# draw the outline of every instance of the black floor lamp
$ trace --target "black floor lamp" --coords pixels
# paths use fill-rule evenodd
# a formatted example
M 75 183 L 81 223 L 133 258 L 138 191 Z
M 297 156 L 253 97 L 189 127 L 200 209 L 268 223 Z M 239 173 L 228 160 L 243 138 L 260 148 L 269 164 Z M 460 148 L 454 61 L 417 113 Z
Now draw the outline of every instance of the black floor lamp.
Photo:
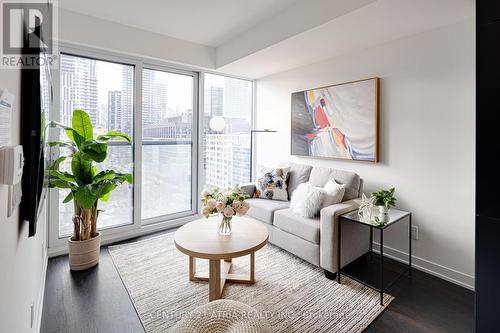
M 252 181 L 253 177 L 253 137 L 254 133 L 274 133 L 278 132 L 276 130 L 264 129 L 251 129 L 250 132 L 251 136 L 250 137 L 250 144 L 251 148 L 250 157 L 250 181 Z

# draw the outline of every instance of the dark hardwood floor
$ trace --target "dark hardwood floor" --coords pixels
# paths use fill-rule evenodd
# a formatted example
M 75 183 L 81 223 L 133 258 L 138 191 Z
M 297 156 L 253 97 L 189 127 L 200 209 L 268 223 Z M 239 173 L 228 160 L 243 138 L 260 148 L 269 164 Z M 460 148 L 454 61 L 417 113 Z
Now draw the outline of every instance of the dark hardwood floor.
M 69 270 L 67 256 L 56 257 L 49 260 L 46 282 L 41 332 L 46 333 L 62 332 L 66 333 L 115 332 L 145 332 L 108 252 L 107 247 L 102 247 L 99 265 L 89 270 L 81 272 L 73 272 Z M 377 333 L 427 332 L 431 333 L 448 332 L 458 333 L 463 332 L 473 332 L 474 324 L 474 292 L 414 269 L 412 282 L 404 276 L 388 290 L 395 298 L 382 314 L 367 328 L 364 332 Z M 147 236 L 138 239 L 151 237 Z

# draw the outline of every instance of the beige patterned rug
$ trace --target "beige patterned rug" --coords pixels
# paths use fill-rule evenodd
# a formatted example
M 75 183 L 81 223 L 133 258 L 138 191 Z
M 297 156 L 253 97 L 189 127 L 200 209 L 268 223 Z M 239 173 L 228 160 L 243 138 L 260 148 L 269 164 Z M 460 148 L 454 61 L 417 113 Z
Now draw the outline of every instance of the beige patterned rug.
M 325 278 L 322 270 L 272 245 L 269 244 L 256 253 L 256 281 L 255 285 L 227 284 L 224 290 L 223 298 L 240 301 L 253 307 L 267 318 L 275 332 L 362 332 L 384 309 L 393 299 L 391 295 L 385 294 L 385 306 L 379 306 L 379 293 L 343 276 L 341 285 Z M 208 284 L 203 282 L 189 282 L 188 277 L 188 257 L 178 251 L 173 243 L 173 233 L 133 243 L 108 247 L 109 251 L 147 333 L 166 332 L 180 319 L 198 306 L 208 302 Z M 233 260 L 235 271 L 248 269 L 247 256 Z M 203 268 L 202 260 L 198 260 L 197 269 Z

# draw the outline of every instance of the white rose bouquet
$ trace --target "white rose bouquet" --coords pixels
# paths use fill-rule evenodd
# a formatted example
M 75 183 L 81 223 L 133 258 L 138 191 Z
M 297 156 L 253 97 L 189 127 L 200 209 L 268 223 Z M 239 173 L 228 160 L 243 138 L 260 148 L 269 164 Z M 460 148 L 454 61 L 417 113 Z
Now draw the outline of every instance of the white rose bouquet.
M 240 188 L 236 187 L 222 191 L 216 188 L 211 191 L 205 189 L 202 193 L 202 200 L 203 206 L 201 214 L 207 218 L 214 213 L 218 213 L 222 215 L 222 220 L 219 225 L 219 233 L 227 235 L 231 233 L 231 220 L 234 215 L 242 216 L 246 214 L 250 207 L 250 206 L 246 200 L 250 196 Z

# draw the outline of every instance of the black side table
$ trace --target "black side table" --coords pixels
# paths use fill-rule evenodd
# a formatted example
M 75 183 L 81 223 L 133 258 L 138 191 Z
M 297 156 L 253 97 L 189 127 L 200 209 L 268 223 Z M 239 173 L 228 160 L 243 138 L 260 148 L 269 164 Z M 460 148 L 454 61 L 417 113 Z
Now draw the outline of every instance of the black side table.
M 337 282 L 341 284 L 340 276 L 342 274 L 351 278 L 362 284 L 380 292 L 380 304 L 383 305 L 383 300 L 384 292 L 389 288 L 402 276 L 407 272 L 411 279 L 412 251 L 412 240 L 411 236 L 412 222 L 412 213 L 403 211 L 396 209 L 390 209 L 385 219 L 380 219 L 378 211 L 374 209 L 372 213 L 372 217 L 371 221 L 361 218 L 358 214 L 358 210 L 353 211 L 339 216 L 339 222 L 337 240 L 338 253 L 337 256 Z M 380 230 L 380 260 L 379 267 L 380 271 L 379 286 L 373 286 L 341 270 L 341 221 L 349 221 L 362 224 L 370 228 L 370 257 L 373 258 L 373 228 Z M 384 245 L 384 230 L 389 227 L 407 218 L 408 224 L 408 248 L 409 246 L 408 264 L 406 268 L 399 274 L 384 288 L 384 257 L 383 253 Z

